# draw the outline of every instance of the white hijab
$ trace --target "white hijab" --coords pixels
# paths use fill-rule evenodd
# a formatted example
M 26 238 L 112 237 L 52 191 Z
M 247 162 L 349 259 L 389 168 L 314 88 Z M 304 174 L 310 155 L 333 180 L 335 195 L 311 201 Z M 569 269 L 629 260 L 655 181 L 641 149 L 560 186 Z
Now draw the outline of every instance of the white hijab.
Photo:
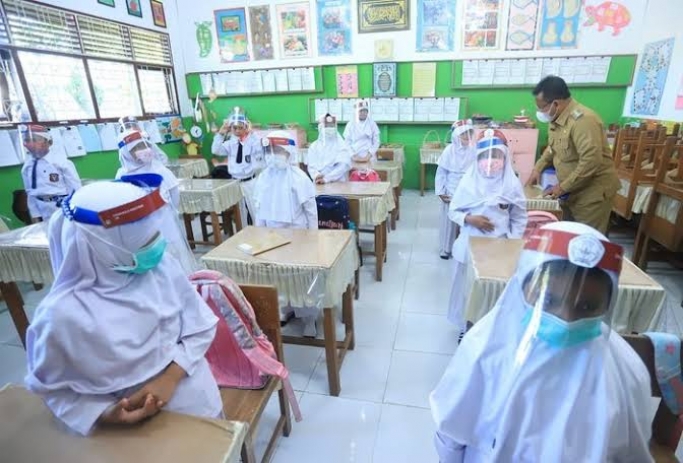
M 122 167 L 117 171 L 116 178 L 118 179 L 125 175 L 152 173 L 158 174 L 163 177 L 162 192 L 165 198 L 168 198 L 168 191 L 179 186 L 179 181 L 171 171 L 156 157 L 147 162 L 143 162 L 136 159 L 132 156 L 128 145 L 124 145 L 123 147 L 119 147 L 119 160 Z M 147 143 L 155 151 L 160 149 L 153 143 L 143 138 L 139 143 Z M 128 131 L 119 135 L 119 143 L 132 132 Z
M 318 127 L 319 135 L 317 140 L 309 147 L 308 165 L 321 172 L 325 167 L 339 163 L 345 164 L 350 167 L 352 153 L 351 149 L 341 135 L 337 131 L 332 135 L 326 135 L 324 123 L 319 123 Z
M 437 163 L 439 167 L 441 167 L 451 172 L 457 172 L 464 174 L 476 159 L 476 148 L 463 146 L 459 136 L 454 136 L 451 142 L 444 150 L 440 156 Z
M 32 391 L 41 394 L 67 389 L 83 394 L 108 394 L 142 383 L 161 371 L 172 361 L 175 345 L 180 337 L 204 331 L 216 324 L 216 318 L 190 284 L 177 261 L 167 253 L 156 268 L 138 276 L 113 271 L 111 266 L 132 264 L 132 254 L 148 243 L 158 233 L 163 233 L 161 225 L 169 208 L 164 207 L 138 221 L 107 229 L 100 226 L 78 224 L 57 213 L 53 215 L 49 225 L 50 254 L 55 280 L 49 293 L 38 307 L 27 333 L 28 372 L 25 385 Z M 122 182 L 97 182 L 83 187 L 72 196 L 71 205 L 97 211 L 107 210 L 135 200 L 147 194 L 144 189 Z

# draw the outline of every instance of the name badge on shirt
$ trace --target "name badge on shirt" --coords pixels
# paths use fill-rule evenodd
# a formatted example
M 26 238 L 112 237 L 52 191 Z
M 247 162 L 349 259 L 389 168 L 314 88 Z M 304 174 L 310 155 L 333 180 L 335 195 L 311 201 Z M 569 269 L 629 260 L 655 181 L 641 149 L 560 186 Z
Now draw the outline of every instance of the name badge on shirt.
M 59 174 L 57 173 L 53 173 L 49 174 L 49 181 L 53 183 L 55 183 L 59 182 Z
M 499 204 L 499 208 L 502 210 L 508 210 L 510 206 L 509 204 Z
M 245 162 L 247 163 L 251 163 L 251 155 L 246 155 L 245 158 Z

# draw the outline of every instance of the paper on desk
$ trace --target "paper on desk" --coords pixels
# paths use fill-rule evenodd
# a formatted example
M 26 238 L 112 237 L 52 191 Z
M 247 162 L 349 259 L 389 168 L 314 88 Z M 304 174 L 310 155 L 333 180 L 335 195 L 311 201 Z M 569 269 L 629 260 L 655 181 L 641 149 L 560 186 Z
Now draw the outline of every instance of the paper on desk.
M 237 247 L 241 251 L 249 255 L 254 256 L 285 245 L 290 243 L 292 241 L 274 232 L 268 232 L 266 236 L 243 240 Z

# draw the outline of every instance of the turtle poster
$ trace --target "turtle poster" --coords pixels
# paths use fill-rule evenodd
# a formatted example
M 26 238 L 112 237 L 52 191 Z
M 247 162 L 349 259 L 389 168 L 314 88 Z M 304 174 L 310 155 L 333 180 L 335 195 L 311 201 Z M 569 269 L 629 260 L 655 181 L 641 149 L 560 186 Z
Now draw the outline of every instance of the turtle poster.
M 453 51 L 454 45 L 455 2 L 451 0 L 418 0 L 417 37 L 416 52 L 434 52 Z
M 245 8 L 234 8 L 232 9 L 218 10 L 214 11 L 218 43 L 219 56 L 222 63 L 239 62 L 249 61 L 246 23 L 245 12 Z
M 274 52 L 272 40 L 273 34 L 272 34 L 270 9 L 269 5 L 248 7 L 252 52 L 255 61 L 274 59 Z
M 338 55 L 351 54 L 351 9 L 349 0 L 317 0 L 318 28 L 318 53 L 322 56 L 333 56 Z
M 373 97 L 396 97 L 396 63 L 373 63 Z
M 651 116 L 658 115 L 663 91 L 665 87 L 675 39 L 671 38 L 647 44 L 643 51 L 634 83 L 633 94 L 631 105 L 631 114 L 636 115 L 646 115 Z
M 566 48 L 577 48 L 578 40 L 578 31 L 580 23 L 582 0 L 547 0 L 544 4 L 541 12 L 540 21 L 540 28 L 538 40 L 538 49 Z
M 278 27 L 279 25 L 280 54 L 281 58 L 296 58 L 307 57 L 311 56 L 310 43 L 309 2 L 303 2 L 301 3 L 282 4 L 277 5 Z

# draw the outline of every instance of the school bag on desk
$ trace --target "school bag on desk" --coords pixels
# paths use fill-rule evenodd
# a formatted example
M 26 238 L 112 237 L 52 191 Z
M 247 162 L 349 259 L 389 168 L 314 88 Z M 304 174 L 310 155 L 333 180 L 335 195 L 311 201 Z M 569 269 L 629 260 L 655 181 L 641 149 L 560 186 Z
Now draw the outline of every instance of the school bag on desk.
M 275 376 L 280 379 L 291 406 L 296 421 L 301 421 L 301 413 L 289 379 L 289 373 L 285 366 L 276 359 L 275 349 L 257 324 L 254 310 L 236 283 L 219 272 L 207 270 L 201 270 L 190 275 L 190 281 L 203 299 L 219 319 L 214 340 L 205 355 L 217 384 L 221 387 L 244 389 L 262 389 L 266 384 L 269 376 Z
M 318 219 L 318 229 L 348 230 L 353 230 L 357 231 L 357 225 L 351 221 L 350 215 L 349 202 L 347 198 L 340 196 L 326 195 L 316 196 Z M 363 266 L 362 254 L 358 234 L 356 233 L 357 246 L 360 260 L 360 265 Z

